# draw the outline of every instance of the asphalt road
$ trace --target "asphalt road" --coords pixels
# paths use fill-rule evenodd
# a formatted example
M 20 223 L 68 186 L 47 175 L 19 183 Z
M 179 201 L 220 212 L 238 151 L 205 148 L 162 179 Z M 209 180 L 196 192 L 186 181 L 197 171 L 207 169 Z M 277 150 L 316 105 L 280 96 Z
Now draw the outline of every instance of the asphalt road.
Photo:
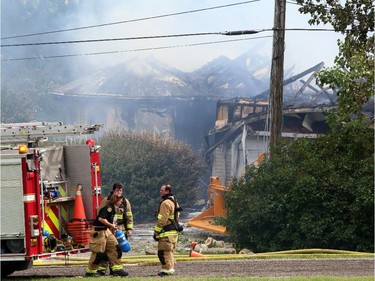
M 374 276 L 374 259 L 369 258 L 315 259 L 252 259 L 214 260 L 208 260 L 194 259 L 191 261 L 186 261 L 178 260 L 175 267 L 176 272 L 175 277 L 232 277 L 251 276 L 268 277 L 301 276 L 316 276 L 320 275 L 331 276 Z M 16 280 L 25 278 L 30 279 L 34 277 L 40 278 L 69 277 L 77 277 L 84 276 L 86 267 L 83 265 L 70 265 L 68 266 L 36 266 L 27 270 L 15 272 L 8 279 Z M 156 252 L 157 248 L 157 243 L 152 239 L 153 229 L 153 224 L 146 225 L 139 225 L 135 228 L 134 235 L 130 240 L 132 250 L 123 256 L 125 257 L 145 254 L 145 251 Z M 188 227 L 184 232 L 177 247 L 180 252 L 186 252 L 188 257 L 189 245 L 190 241 L 204 241 L 207 237 L 208 233 L 194 228 Z M 149 263 L 153 265 L 144 266 L 131 264 L 125 264 L 124 269 L 133 277 L 145 277 L 156 276 L 160 269 L 159 265 L 155 265 L 155 263 Z M 88 258 L 91 253 L 86 253 L 76 256 Z M 218 240 L 222 237 L 215 237 Z
M 202 260 L 188 261 L 177 261 L 175 268 L 176 272 L 174 277 L 238 277 L 247 276 L 270 277 L 303 276 L 361 276 L 374 276 L 374 259 L 360 258 L 354 259 L 266 259 L 226 260 L 214 260 L 206 261 Z M 15 280 L 27 277 L 31 278 L 77 277 L 85 275 L 85 266 L 71 266 L 36 266 L 30 269 L 16 272 L 9 276 L 9 279 Z M 159 270 L 159 266 L 153 265 L 148 266 L 130 265 L 125 265 L 125 270 L 133 277 L 145 277 L 156 276 Z

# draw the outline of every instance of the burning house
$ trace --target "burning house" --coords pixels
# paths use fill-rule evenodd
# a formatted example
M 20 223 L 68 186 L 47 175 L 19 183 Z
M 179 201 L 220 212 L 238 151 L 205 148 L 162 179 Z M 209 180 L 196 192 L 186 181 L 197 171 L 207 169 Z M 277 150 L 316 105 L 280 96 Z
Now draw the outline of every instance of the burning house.
M 212 171 L 212 176 L 220 179 L 224 185 L 234 177 L 240 177 L 244 172 L 246 166 L 250 164 L 257 165 L 263 154 L 268 152 L 269 147 L 269 126 L 270 116 L 268 96 L 269 90 L 252 98 L 236 98 L 218 101 L 217 106 L 215 127 L 205 136 L 206 152 L 206 158 L 211 163 Z M 301 138 L 315 138 L 320 134 L 326 133 L 328 129 L 325 117 L 326 112 L 337 107 L 336 96 L 334 92 L 317 86 L 313 83 L 314 74 L 324 65 L 321 63 L 307 70 L 284 81 L 284 87 L 299 79 L 299 88 L 288 88 L 284 93 L 282 138 L 296 139 Z M 308 76 L 307 80 L 303 80 L 304 76 Z

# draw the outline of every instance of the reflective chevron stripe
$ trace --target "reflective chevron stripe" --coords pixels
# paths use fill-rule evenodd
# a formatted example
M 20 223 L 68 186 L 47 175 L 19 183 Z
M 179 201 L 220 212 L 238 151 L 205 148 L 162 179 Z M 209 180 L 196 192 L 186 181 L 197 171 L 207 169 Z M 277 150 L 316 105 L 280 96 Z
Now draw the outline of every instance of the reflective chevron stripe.
M 46 206 L 45 209 L 45 215 L 44 230 L 50 231 L 48 232 L 51 234 L 53 234 L 56 235 L 54 236 L 59 238 L 60 236 L 60 229 L 59 214 L 58 207 L 56 206 Z

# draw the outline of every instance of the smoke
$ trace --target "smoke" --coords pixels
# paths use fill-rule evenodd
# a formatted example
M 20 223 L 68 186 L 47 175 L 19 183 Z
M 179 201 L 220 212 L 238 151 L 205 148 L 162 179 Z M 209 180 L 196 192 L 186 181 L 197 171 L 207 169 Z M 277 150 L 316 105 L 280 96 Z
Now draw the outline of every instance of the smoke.
M 3 1 L 1 13 L 2 37 L 24 34 L 43 33 L 39 35 L 6 40 L 2 40 L 2 44 L 17 43 L 108 39 L 206 33 L 245 30 L 266 30 L 254 35 L 231 36 L 215 35 L 176 37 L 157 39 L 125 40 L 89 43 L 45 45 L 41 46 L 2 48 L 2 58 L 41 57 L 71 55 L 75 56 L 52 59 L 38 59 L 30 61 L 8 62 L 2 64 L 3 79 L 10 77 L 15 80 L 14 85 L 22 85 L 26 88 L 31 89 L 24 81 L 34 80 L 34 86 L 42 84 L 40 80 L 45 79 L 44 83 L 53 86 L 66 84 L 98 70 L 128 62 L 141 61 L 151 57 L 181 71 L 190 72 L 196 70 L 222 55 L 233 60 L 250 50 L 252 54 L 268 58 L 271 64 L 272 44 L 272 31 L 274 16 L 274 5 L 272 1 L 260 1 L 229 7 L 189 13 L 184 12 L 229 4 L 227 0 L 206 0 L 198 1 L 152 0 L 134 1 L 112 0 L 93 0 L 89 1 L 77 0 L 56 1 L 50 0 L 17 0 Z M 333 32 L 286 31 L 285 52 L 285 69 L 293 69 L 294 74 L 300 72 L 322 61 L 328 66 L 332 64 L 334 57 L 337 53 L 337 46 L 336 42 L 339 37 Z M 298 6 L 288 4 L 286 14 L 286 28 L 311 28 L 307 22 L 310 16 L 302 15 L 297 11 Z M 19 66 L 28 63 L 29 69 L 39 69 L 44 68 L 44 72 L 32 73 L 36 76 L 24 78 L 20 72 L 24 67 Z M 258 70 L 264 69 L 258 75 L 269 73 L 269 69 L 263 65 Z M 64 32 L 48 33 L 53 30 L 75 29 Z M 217 44 L 214 41 L 242 40 Z M 103 25 L 95 28 L 80 28 L 95 25 Z M 131 66 L 135 72 L 143 67 Z M 95 121 L 109 116 L 94 117 Z M 163 16 L 177 13 L 184 13 L 176 16 Z M 109 24 L 117 22 L 127 22 L 119 24 Z M 51 10 L 55 16 L 51 19 Z M 254 62 L 250 59 L 249 64 Z M 98 55 L 88 55 L 94 53 Z
M 65 5 L 60 4 L 61 12 L 57 13 L 55 19 L 44 18 L 41 12 L 37 13 L 47 1 L 23 1 L 29 5 L 19 5 L 24 10 L 18 11 L 22 14 L 30 11 L 30 5 L 34 4 L 38 19 L 33 20 L 32 24 L 26 21 L 11 25 L 2 28 L 3 35 L 27 32 L 32 33 L 63 29 L 69 29 L 120 22 L 124 23 L 43 35 L 32 38 L 20 38 L 16 42 L 41 41 L 63 41 L 99 39 L 143 37 L 166 35 L 174 35 L 245 30 L 267 30 L 254 35 L 232 36 L 214 35 L 179 37 L 156 39 L 126 40 L 91 43 L 67 44 L 63 46 L 45 46 L 39 47 L 38 53 L 42 52 L 44 56 L 73 54 L 78 56 L 70 58 L 61 58 L 64 60 L 87 63 L 89 67 L 99 68 L 111 66 L 128 60 L 135 57 L 143 58 L 151 55 L 171 66 L 184 71 L 192 71 L 220 56 L 225 56 L 234 59 L 255 46 L 260 45 L 259 54 L 271 56 L 272 50 L 272 31 L 274 16 L 274 1 L 258 1 L 236 6 L 189 13 L 184 12 L 229 4 L 226 0 L 183 1 L 165 0 L 158 1 L 148 0 L 141 1 L 102 0 L 84 1 L 75 1 L 65 1 Z M 292 31 L 287 31 L 285 45 L 285 64 L 286 68 L 295 65 L 297 73 L 321 61 L 330 66 L 338 50 L 336 42 L 339 37 L 334 32 Z M 288 4 L 286 12 L 286 28 L 311 28 L 307 22 L 310 16 L 299 14 L 297 5 Z M 212 42 L 221 41 L 236 40 L 241 39 L 240 41 L 216 44 Z M 23 49 L 25 55 L 33 55 L 28 50 L 33 48 Z M 7 15 L 3 13 L 1 21 L 5 22 Z M 178 15 L 159 17 L 168 14 L 182 13 Z M 253 39 L 261 36 L 270 36 L 269 38 Z M 21 52 L 19 48 L 16 56 L 22 56 Z M 196 46 L 189 46 L 196 44 L 205 44 Z M 6 3 L 2 6 L 13 4 Z M 98 55 L 88 55 L 94 53 Z
M 274 16 L 274 6 L 272 1 L 265 2 L 261 1 L 225 8 L 144 20 L 138 20 L 182 12 L 228 4 L 227 1 L 214 1 L 210 0 L 195 2 L 191 1 L 177 2 L 172 0 L 152 1 L 125 1 L 111 0 L 109 1 L 89 1 L 81 2 L 76 11 L 71 15 L 72 19 L 67 26 L 86 26 L 114 22 L 133 21 L 125 23 L 89 29 L 68 33 L 66 38 L 77 40 L 84 38 L 90 39 L 107 38 L 123 38 L 204 33 L 245 30 L 269 30 L 250 36 L 231 36 L 215 35 L 180 37 L 157 39 L 128 40 L 97 43 L 78 44 L 74 46 L 74 52 L 82 54 L 118 51 L 119 53 L 113 54 L 90 56 L 85 57 L 90 64 L 97 66 L 110 66 L 134 57 L 143 58 L 152 54 L 158 59 L 172 66 L 184 71 L 192 71 L 212 60 L 223 55 L 233 59 L 257 45 L 262 45 L 259 49 L 259 54 L 271 56 L 272 50 L 272 31 Z M 287 68 L 294 65 L 297 71 L 301 71 L 321 61 L 331 65 L 338 50 L 336 42 L 340 36 L 331 31 L 305 31 L 286 31 L 285 52 L 285 64 Z M 312 29 L 308 24 L 309 16 L 300 14 L 297 5 L 287 5 L 286 14 L 286 28 L 301 28 Z M 246 40 L 216 44 L 212 42 L 235 40 L 237 39 L 250 39 Z M 253 39 L 261 36 L 271 36 L 263 39 Z M 187 46 L 195 44 L 205 44 L 196 46 Z M 165 49 L 157 49 L 162 47 L 172 47 Z

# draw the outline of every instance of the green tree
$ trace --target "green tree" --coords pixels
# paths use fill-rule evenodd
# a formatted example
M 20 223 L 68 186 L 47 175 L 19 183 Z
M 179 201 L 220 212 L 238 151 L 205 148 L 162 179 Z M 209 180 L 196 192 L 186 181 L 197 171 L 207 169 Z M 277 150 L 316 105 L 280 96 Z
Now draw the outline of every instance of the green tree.
M 132 204 L 134 215 L 137 223 L 153 220 L 155 211 L 157 210 L 160 199 L 159 190 L 161 185 L 165 183 L 171 184 L 181 206 L 184 208 L 193 206 L 196 199 L 198 183 L 200 177 L 205 169 L 204 163 L 199 159 L 199 155 L 195 152 L 186 144 L 181 142 L 177 142 L 163 137 L 155 136 L 149 133 L 134 133 L 121 130 L 115 130 L 105 133 L 97 142 L 102 146 L 101 150 L 102 182 L 104 186 L 104 194 L 108 194 L 114 182 L 122 182 L 125 186 L 125 196 L 129 198 Z
M 305 14 L 311 14 L 311 18 L 308 23 L 312 25 L 326 24 L 330 24 L 334 27 L 335 31 L 345 35 L 345 39 L 338 42 L 339 52 L 335 59 L 335 65 L 330 68 L 326 68 L 319 72 L 317 76 L 317 82 L 322 85 L 330 85 L 331 88 L 338 90 L 339 113 L 342 119 L 348 120 L 353 114 L 360 115 L 362 107 L 374 95 L 374 34 L 370 35 L 374 30 L 374 6 L 372 0 L 356 0 L 344 1 L 344 5 L 338 0 L 321 1 L 309 0 L 297 0 L 297 3 L 302 5 L 299 11 Z
M 229 230 L 232 238 L 239 248 L 250 248 L 254 251 L 271 251 L 306 248 L 327 248 L 374 252 L 374 190 L 373 186 L 374 178 L 374 163 L 373 130 L 358 119 L 348 123 L 341 123 L 334 119 L 331 126 L 332 132 L 315 140 L 301 139 L 289 144 L 281 145 L 274 150 L 269 162 L 262 164 L 258 170 L 253 167 L 247 171 L 244 177 L 240 179 L 235 179 L 230 190 L 226 193 L 225 198 L 227 213 L 225 224 Z M 335 119 L 334 114 L 331 118 Z

